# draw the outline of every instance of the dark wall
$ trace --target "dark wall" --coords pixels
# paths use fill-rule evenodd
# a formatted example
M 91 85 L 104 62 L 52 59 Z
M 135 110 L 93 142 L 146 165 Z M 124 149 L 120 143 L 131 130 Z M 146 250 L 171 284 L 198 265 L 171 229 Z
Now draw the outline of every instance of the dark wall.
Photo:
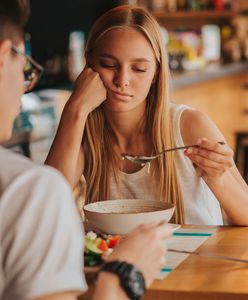
M 31 47 L 33 57 L 46 67 L 45 75 L 42 79 L 40 85 L 43 86 L 48 86 L 67 83 L 68 81 L 66 61 L 68 51 L 69 33 L 76 30 L 81 30 L 85 32 L 86 36 L 95 20 L 103 13 L 113 7 L 119 4 L 119 1 L 115 0 L 31 0 L 31 16 L 25 30 L 31 34 Z

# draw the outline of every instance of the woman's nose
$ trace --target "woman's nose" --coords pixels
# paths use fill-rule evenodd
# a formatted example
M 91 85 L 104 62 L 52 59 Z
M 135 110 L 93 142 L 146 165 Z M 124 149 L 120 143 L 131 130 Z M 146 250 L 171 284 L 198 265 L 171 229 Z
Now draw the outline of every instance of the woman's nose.
M 114 82 L 115 86 L 118 88 L 122 89 L 128 86 L 129 86 L 130 82 L 130 78 L 129 74 L 127 70 L 119 70 L 115 73 Z

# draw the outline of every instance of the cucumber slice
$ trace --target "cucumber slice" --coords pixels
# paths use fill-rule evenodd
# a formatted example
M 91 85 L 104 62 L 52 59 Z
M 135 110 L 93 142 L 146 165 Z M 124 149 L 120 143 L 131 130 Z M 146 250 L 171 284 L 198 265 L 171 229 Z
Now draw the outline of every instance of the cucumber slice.
M 97 246 L 99 243 L 100 239 L 98 238 L 93 240 L 91 239 L 86 239 L 85 237 L 85 251 L 87 254 L 91 254 L 97 257 L 101 257 L 101 256 L 103 253 L 104 252 L 97 247 Z

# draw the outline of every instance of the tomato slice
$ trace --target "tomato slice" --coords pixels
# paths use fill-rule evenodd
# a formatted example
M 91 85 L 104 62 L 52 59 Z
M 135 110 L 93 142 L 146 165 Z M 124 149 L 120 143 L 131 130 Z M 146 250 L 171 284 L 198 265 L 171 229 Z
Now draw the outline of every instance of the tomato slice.
M 98 249 L 103 250 L 101 251 L 106 252 L 108 249 L 109 248 L 108 245 L 105 240 L 101 239 L 99 242 L 98 246 L 97 244 Z
M 108 246 L 109 248 L 113 248 L 117 245 L 121 238 L 121 237 L 120 235 L 117 235 L 113 236 L 109 236 L 108 239 Z

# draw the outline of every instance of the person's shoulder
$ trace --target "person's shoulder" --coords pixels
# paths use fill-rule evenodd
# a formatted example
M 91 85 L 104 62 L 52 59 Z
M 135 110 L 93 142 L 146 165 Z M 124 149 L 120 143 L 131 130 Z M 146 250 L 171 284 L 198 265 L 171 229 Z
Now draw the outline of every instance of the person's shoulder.
M 32 183 L 38 186 L 37 188 L 41 187 L 50 191 L 50 193 L 57 194 L 61 194 L 59 195 L 65 194 L 67 195 L 71 193 L 71 189 L 69 184 L 66 180 L 65 178 L 59 171 L 52 167 L 46 165 L 32 164 L 31 163 L 30 167 L 23 172 L 22 173 L 20 177 L 21 179 L 26 181 L 29 185 Z
M 57 184 L 55 183 L 59 184 L 61 183 L 68 186 L 69 188 L 69 184 L 64 177 L 59 171 L 52 167 L 45 165 L 39 165 L 35 164 L 25 172 L 29 173 L 33 173 L 33 176 L 35 176 L 41 179 L 42 177 L 43 181 L 50 182 L 52 181 L 52 183 Z
M 205 137 L 211 139 L 221 138 L 222 136 L 221 132 L 219 130 L 216 125 L 210 117 L 205 113 L 196 109 L 187 109 L 183 111 L 181 118 L 180 127 L 182 136 L 185 143 L 195 143 L 199 137 L 200 138 Z
M 182 114 L 181 118 L 181 122 L 188 126 L 191 125 L 195 126 L 198 125 L 204 125 L 205 123 L 210 121 L 210 119 L 207 114 L 199 110 L 190 108 L 191 109 L 185 109 Z
M 11 175 L 16 175 L 30 169 L 35 169 L 40 167 L 41 166 L 37 163 L 26 157 L 22 155 L 9 150 L 2 147 L 0 147 L 0 175 L 3 173 L 7 173 Z
M 60 173 L 55 169 L 51 167 L 39 164 L 19 154 L 14 153 L 9 150 L 0 147 L 0 177 L 1 185 L 6 186 L 10 185 L 12 182 L 20 180 L 21 181 L 26 181 L 33 182 L 41 180 L 45 183 L 61 184 L 69 186 L 69 185 L 61 173 Z
M 172 101 L 170 103 L 170 114 L 172 118 L 172 120 L 176 121 L 174 120 L 176 119 L 177 121 L 178 117 L 180 119 L 182 114 L 186 111 L 190 110 L 194 110 L 195 109 L 187 105 L 182 104 L 178 104 Z

